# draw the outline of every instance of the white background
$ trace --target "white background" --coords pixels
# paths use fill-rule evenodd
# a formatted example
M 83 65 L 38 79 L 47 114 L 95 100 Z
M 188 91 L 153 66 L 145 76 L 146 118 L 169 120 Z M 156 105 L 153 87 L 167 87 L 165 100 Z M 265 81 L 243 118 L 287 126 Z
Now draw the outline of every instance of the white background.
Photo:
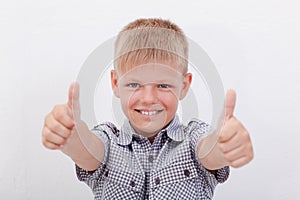
M 229 181 L 217 187 L 214 199 L 299 199 L 300 162 L 299 157 L 300 147 L 299 143 L 300 81 L 300 61 L 299 56 L 300 48 L 299 3 L 295 0 L 260 0 L 194 1 L 186 0 L 181 2 L 152 0 L 148 1 L 81 1 L 77 0 L 63 1 L 59 0 L 45 1 L 32 0 L 24 1 L 2 1 L 0 5 L 0 117 L 1 121 L 0 132 L 1 136 L 0 143 L 0 191 L 1 199 L 47 199 L 93 199 L 90 189 L 82 183 L 77 181 L 72 161 L 60 152 L 47 150 L 41 145 L 41 132 L 44 118 L 54 105 L 66 101 L 69 84 L 76 78 L 82 64 L 91 52 L 103 42 L 115 35 L 127 23 L 139 17 L 159 17 L 169 19 L 181 26 L 187 35 L 199 44 L 213 60 L 221 76 L 226 89 L 233 88 L 237 90 L 238 100 L 235 114 L 245 124 L 251 135 L 255 152 L 255 158 L 250 164 L 239 169 L 233 169 Z

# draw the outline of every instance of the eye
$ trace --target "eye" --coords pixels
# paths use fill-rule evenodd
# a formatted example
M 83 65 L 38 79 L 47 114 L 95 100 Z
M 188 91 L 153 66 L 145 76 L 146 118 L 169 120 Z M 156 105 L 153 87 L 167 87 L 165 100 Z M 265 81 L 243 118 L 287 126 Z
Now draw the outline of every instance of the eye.
M 166 84 L 159 84 L 158 87 L 161 88 L 166 89 L 172 87 L 170 85 Z
M 130 83 L 126 85 L 128 86 L 126 87 L 133 88 L 138 88 L 141 86 L 137 83 Z

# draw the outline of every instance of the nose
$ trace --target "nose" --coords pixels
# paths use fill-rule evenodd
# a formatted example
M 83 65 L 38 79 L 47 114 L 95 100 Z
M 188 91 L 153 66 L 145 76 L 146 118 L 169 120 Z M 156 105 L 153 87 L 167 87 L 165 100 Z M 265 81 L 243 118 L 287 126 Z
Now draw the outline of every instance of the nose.
M 144 103 L 150 104 L 155 103 L 157 103 L 158 97 L 156 87 L 154 85 L 148 84 L 150 85 L 144 85 L 144 86 L 141 91 L 141 101 Z

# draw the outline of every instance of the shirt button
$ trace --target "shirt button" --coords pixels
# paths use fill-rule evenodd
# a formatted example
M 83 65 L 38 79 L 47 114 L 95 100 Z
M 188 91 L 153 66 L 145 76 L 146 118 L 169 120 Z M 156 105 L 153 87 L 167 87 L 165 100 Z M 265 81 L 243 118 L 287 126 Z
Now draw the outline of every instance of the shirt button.
M 190 171 L 187 169 L 184 170 L 184 175 L 187 177 L 191 176 L 190 175 Z
M 131 181 L 130 184 L 131 187 L 135 187 L 136 183 L 133 181 Z
M 160 184 L 160 179 L 158 178 L 155 179 L 155 183 L 156 185 Z
M 154 161 L 154 157 L 155 156 L 151 155 L 148 157 L 148 161 L 152 163 Z
M 107 177 L 108 177 L 109 171 L 107 171 L 103 174 Z

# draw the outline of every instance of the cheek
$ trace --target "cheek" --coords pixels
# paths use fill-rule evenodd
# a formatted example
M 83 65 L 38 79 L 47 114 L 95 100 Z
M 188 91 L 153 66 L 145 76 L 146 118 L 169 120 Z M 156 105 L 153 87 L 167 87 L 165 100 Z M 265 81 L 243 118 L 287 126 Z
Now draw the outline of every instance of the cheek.
M 160 96 L 160 100 L 165 106 L 166 107 L 170 109 L 171 111 L 171 109 L 175 109 L 176 111 L 178 104 L 178 99 L 177 95 L 172 92 L 168 93 L 162 94 Z
M 129 108 L 135 104 L 137 100 L 138 99 L 139 99 L 135 93 L 136 92 L 130 92 L 126 91 L 128 92 L 122 92 L 121 97 L 121 101 L 123 109 L 124 108 Z

